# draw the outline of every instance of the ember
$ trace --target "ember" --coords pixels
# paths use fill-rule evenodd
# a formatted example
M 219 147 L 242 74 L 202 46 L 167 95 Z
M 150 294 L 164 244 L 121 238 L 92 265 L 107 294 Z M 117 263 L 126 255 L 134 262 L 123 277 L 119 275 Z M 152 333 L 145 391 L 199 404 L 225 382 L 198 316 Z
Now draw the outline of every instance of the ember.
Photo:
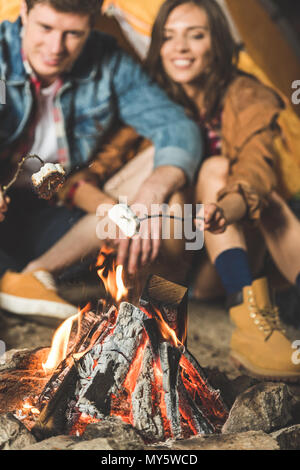
M 209 385 L 202 369 L 186 348 L 186 325 L 187 289 L 152 275 L 146 285 L 138 307 L 121 300 L 126 298 L 128 292 L 123 283 L 121 266 L 116 266 L 112 250 L 108 249 L 100 253 L 97 264 L 98 272 L 108 291 L 107 299 L 100 302 L 97 313 L 91 312 L 89 306 L 65 322 L 55 334 L 48 359 L 44 365 L 45 373 L 54 372 L 35 404 L 30 402 L 30 414 L 25 414 L 32 422 L 32 431 L 38 439 L 61 433 L 78 435 L 82 434 L 89 423 L 108 419 L 114 415 L 137 428 L 148 442 L 161 441 L 170 438 L 184 438 L 197 434 L 218 432 L 227 418 L 228 413 L 219 393 Z

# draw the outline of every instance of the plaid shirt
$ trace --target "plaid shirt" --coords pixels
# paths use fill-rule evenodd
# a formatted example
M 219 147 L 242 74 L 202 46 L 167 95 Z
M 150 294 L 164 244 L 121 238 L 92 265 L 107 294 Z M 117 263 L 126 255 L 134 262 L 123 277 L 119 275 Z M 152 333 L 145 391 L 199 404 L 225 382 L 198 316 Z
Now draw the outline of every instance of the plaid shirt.
M 6 169 L 3 171 L 5 183 L 10 179 L 15 170 L 16 166 L 21 159 L 30 152 L 34 142 L 35 132 L 38 120 L 37 109 L 37 100 L 39 96 L 41 88 L 41 82 L 37 77 L 25 56 L 24 51 L 21 50 L 24 68 L 30 80 L 34 97 L 34 104 L 29 121 L 28 126 L 19 140 L 13 144 L 3 152 L 0 157 L 0 160 L 4 162 L 8 159 L 12 167 L 9 169 L 5 163 Z M 70 158 L 68 150 L 65 132 L 63 116 L 60 108 L 53 99 L 53 113 L 55 125 L 58 151 L 57 154 L 57 160 L 64 168 L 66 170 L 70 169 Z M 63 85 L 63 80 L 60 78 L 56 80 L 57 85 L 55 89 L 54 97 Z
M 205 117 L 201 117 L 199 122 L 200 128 L 204 130 L 204 141 L 205 145 L 204 150 L 204 158 L 209 158 L 207 157 L 221 155 L 221 114 L 210 124 L 206 123 Z
M 70 169 L 70 158 L 69 154 L 68 149 L 65 144 L 66 140 L 63 116 L 60 108 L 55 100 L 53 100 L 53 115 L 55 124 L 57 141 L 58 149 L 58 162 L 66 169 Z M 38 98 L 41 88 L 41 81 L 37 77 L 31 67 L 25 56 L 24 51 L 22 51 L 22 55 L 24 67 L 27 74 L 30 78 L 34 91 L 36 97 Z M 35 129 L 37 122 L 36 116 L 33 120 L 30 131 L 28 136 L 29 138 L 27 142 L 25 142 L 28 146 L 30 142 L 30 147 L 27 151 L 32 147 Z M 56 84 L 54 96 L 58 93 L 63 84 L 61 77 L 56 80 Z

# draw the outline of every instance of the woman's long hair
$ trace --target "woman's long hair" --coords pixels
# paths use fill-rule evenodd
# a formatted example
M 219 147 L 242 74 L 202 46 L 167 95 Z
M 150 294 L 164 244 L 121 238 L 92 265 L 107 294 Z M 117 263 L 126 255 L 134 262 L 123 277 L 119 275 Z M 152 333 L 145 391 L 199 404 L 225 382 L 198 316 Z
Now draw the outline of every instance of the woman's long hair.
M 170 13 L 178 6 L 189 3 L 193 4 L 203 9 L 207 14 L 211 37 L 211 55 L 208 70 L 204 72 L 204 76 L 199 77 L 199 86 L 202 86 L 204 93 L 204 99 L 205 115 L 208 122 L 212 120 L 217 115 L 221 108 L 224 95 L 230 83 L 237 73 L 238 48 L 231 34 L 229 25 L 224 13 L 216 0 L 167 0 L 162 4 L 153 27 L 151 43 L 145 63 L 145 67 L 148 73 L 167 93 L 171 99 L 184 106 L 187 111 L 195 118 L 199 117 L 199 113 L 196 106 L 186 94 L 181 84 L 174 82 L 166 73 L 163 67 L 160 55 L 161 48 L 164 41 L 164 28 Z

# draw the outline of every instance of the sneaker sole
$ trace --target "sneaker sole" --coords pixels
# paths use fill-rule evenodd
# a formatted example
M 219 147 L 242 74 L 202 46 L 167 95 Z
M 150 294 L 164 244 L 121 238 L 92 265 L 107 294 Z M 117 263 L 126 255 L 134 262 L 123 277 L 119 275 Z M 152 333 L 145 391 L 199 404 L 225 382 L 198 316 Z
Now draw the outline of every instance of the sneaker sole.
M 79 309 L 69 304 L 62 304 L 58 302 L 53 302 L 45 300 L 41 300 L 31 299 L 13 296 L 9 294 L 0 293 L 0 308 L 1 308 L 9 312 L 24 316 L 38 316 L 56 319 L 60 320 L 64 320 L 69 317 L 77 313 Z
M 263 380 L 280 381 L 284 381 L 294 383 L 300 383 L 300 371 L 297 373 L 280 373 L 280 372 L 256 367 L 251 363 L 243 356 L 235 352 L 231 352 L 230 357 L 233 363 L 240 369 L 242 369 L 247 372 L 251 376 Z

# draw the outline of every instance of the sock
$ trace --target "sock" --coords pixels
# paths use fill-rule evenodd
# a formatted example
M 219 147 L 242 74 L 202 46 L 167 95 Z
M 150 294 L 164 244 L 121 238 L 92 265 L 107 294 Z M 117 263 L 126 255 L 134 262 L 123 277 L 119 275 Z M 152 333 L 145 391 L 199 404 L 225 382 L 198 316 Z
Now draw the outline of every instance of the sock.
M 216 258 L 215 262 L 215 266 L 218 273 L 220 277 L 224 287 L 228 295 L 233 294 L 239 291 L 244 287 L 252 284 L 252 277 L 246 251 L 240 248 L 235 248 L 233 249 L 229 249 L 223 252 Z

